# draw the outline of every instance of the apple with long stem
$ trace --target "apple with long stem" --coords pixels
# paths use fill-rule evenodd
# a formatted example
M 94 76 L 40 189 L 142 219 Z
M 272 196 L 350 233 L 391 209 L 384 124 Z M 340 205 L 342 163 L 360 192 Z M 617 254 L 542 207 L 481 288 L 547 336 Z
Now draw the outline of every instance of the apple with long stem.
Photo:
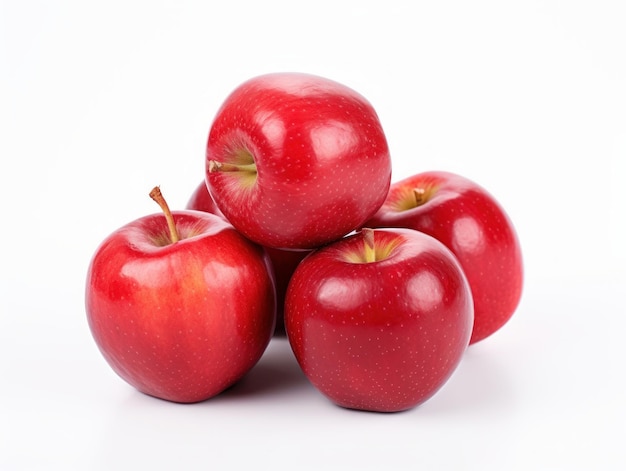
M 275 295 L 269 260 L 263 249 L 245 238 L 228 223 L 218 216 L 197 211 L 170 211 L 157 186 L 151 193 L 164 212 L 142 217 L 116 230 L 103 241 L 94 254 L 88 269 L 85 300 L 87 317 L 93 338 L 107 362 L 120 377 L 143 393 L 173 402 L 188 403 L 209 399 L 235 383 L 257 363 L 271 339 L 275 322 Z
M 472 290 L 475 317 L 471 343 L 475 343 L 488 337 L 505 325 L 515 312 L 521 297 L 523 282 L 523 264 L 520 243 L 511 219 L 493 195 L 476 183 L 464 177 L 449 172 L 434 171 L 420 173 L 392 184 L 385 202 L 376 214 L 365 225 L 369 227 L 401 227 L 414 229 L 431 235 L 446 245 L 455 255 L 463 268 Z
M 228 96 L 218 111 L 210 128 L 206 151 L 206 179 L 215 202 L 231 224 L 250 239 L 266 247 L 293 249 L 312 249 L 340 238 L 357 228 L 375 213 L 385 199 L 390 184 L 391 162 L 386 138 L 380 121 L 373 107 L 363 96 L 346 86 L 331 80 L 313 75 L 293 73 L 275 73 L 252 78 L 239 86 Z
M 275 334 L 280 335 L 284 335 L 284 301 L 287 288 L 290 279 L 297 266 L 302 259 L 312 251 L 310 250 L 291 250 L 277 249 L 269 247 L 264 247 L 270 259 L 275 280 L 276 294 L 276 304 L 277 308 Z M 196 188 L 192 194 L 186 206 L 189 209 L 208 212 L 219 216 L 225 218 L 215 203 L 208 190 L 206 183 L 203 180 Z
M 391 412 L 406 410 L 426 401 L 442 387 L 456 369 L 469 343 L 473 319 L 472 299 L 468 283 L 456 258 L 443 244 L 428 235 L 409 229 L 365 229 L 355 234 L 317 250 L 302 261 L 294 273 L 288 288 L 285 307 L 285 324 L 288 340 L 302 370 L 314 386 L 333 402 L 343 407 L 368 411 Z

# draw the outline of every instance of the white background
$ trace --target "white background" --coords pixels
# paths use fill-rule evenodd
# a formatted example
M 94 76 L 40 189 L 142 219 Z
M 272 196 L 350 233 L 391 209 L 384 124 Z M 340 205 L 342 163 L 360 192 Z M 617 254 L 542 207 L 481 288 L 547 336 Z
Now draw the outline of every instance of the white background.
M 626 468 L 624 363 L 626 228 L 626 4 L 621 1 L 452 1 L 430 2 L 333 1 L 107 2 L 1 0 L 0 9 L 0 469 L 235 469 L 425 469 L 622 469 Z M 494 336 L 470 348 L 459 369 L 439 393 L 422 406 L 405 413 L 388 415 L 348 411 L 335 407 L 310 386 L 297 367 L 285 339 L 273 341 L 261 361 L 237 388 L 199 405 L 177 405 L 140 395 L 115 375 L 101 357 L 87 327 L 83 302 L 86 267 L 99 242 L 110 232 L 133 219 L 159 210 L 146 194 L 158 183 L 174 209 L 182 208 L 203 176 L 205 140 L 215 111 L 232 88 L 252 76 L 273 71 L 305 71 L 338 80 L 364 94 L 378 110 L 392 151 L 394 180 L 425 170 L 441 169 L 460 173 L 483 185 L 503 204 L 518 229 L 525 257 L 526 281 L 522 303 L 510 323 Z

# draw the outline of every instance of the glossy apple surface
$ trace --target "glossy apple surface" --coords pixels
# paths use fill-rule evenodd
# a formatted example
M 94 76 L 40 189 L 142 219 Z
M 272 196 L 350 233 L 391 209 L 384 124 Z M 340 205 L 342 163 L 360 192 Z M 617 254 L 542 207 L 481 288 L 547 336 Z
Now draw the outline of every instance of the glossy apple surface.
M 269 271 L 267 256 L 261 248 L 246 239 L 231 226 L 217 216 L 197 211 L 180 211 L 172 213 L 181 239 L 172 244 L 164 214 L 149 215 L 128 224 L 112 233 L 97 249 L 89 266 L 86 287 L 86 312 L 92 335 L 104 357 L 115 372 L 131 385 L 149 395 L 175 402 L 188 403 L 208 399 L 232 385 L 254 366 L 268 345 L 274 328 L 275 312 L 273 280 Z
M 469 342 L 473 318 L 471 293 L 466 279 L 456 259 L 445 246 L 430 236 L 408 229 L 375 229 L 367 236 L 367 229 L 315 251 L 300 263 L 291 280 L 286 297 L 285 325 L 288 339 L 300 366 L 313 385 L 332 401 L 343 407 L 369 411 L 390 412 L 405 410 L 424 402 L 440 389 L 457 367 Z
M 208 189 L 205 181 L 202 181 L 196 188 L 191 195 L 186 205 L 186 209 L 197 210 L 206 212 L 220 216 L 221 218 L 226 219 L 217 206 Z
M 318 76 L 290 73 L 277 73 L 255 77 L 237 87 L 227 98 L 217 113 L 209 132 L 206 154 L 207 170 L 206 179 L 216 204 L 232 224 L 250 239 L 266 247 L 294 249 L 311 249 L 335 240 L 354 230 L 375 213 L 385 199 L 390 184 L 391 164 L 386 137 L 374 108 L 364 97 L 344 85 Z
M 276 321 L 275 334 L 280 335 L 284 335 L 284 303 L 287 287 L 290 279 L 298 264 L 312 250 L 291 250 L 277 249 L 269 247 L 264 247 L 270 259 L 275 280 L 276 296 Z M 203 181 L 198 186 L 190 198 L 187 204 L 187 208 L 211 213 L 219 216 L 225 218 L 215 203 L 208 190 L 206 183 Z
M 300 262 L 312 251 L 310 250 L 292 250 L 278 249 L 266 247 L 266 250 L 270 259 L 273 270 L 275 281 L 277 306 L 275 334 L 280 335 L 285 335 L 284 316 L 284 309 L 286 293 L 288 286 L 292 276 Z
M 517 307 L 521 297 L 523 281 L 523 265 L 520 245 L 514 226 L 505 211 L 492 195 L 476 183 L 456 174 L 435 171 L 421 173 L 392 184 L 386 201 L 373 218 L 366 223 L 366 227 L 402 227 L 411 228 L 433 236 L 451 249 L 461 264 L 472 289 L 475 317 L 471 343 L 475 343 L 491 335 L 498 330 L 511 318 Z

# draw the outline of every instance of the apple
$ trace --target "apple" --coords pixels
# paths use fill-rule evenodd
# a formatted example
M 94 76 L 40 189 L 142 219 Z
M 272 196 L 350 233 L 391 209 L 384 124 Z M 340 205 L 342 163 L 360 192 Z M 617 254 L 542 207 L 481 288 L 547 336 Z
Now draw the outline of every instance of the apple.
M 275 302 L 273 281 L 267 255 L 262 248 L 245 238 L 228 223 L 215 215 L 192 210 L 170 212 L 157 186 L 150 194 L 161 206 L 164 213 L 148 215 L 125 225 L 108 236 L 97 249 L 88 268 L 85 299 L 87 318 L 93 338 L 107 362 L 118 375 L 141 392 L 158 398 L 181 403 L 199 402 L 211 398 L 235 383 L 257 363 L 270 341 L 275 324 Z
M 202 211 L 217 215 L 226 220 L 226 218 L 217 206 L 208 189 L 205 181 L 203 180 L 196 188 L 190 197 L 189 201 L 187 202 L 186 209 L 189 209 Z
M 382 412 L 395 412 L 409 409 L 426 401 L 440 389 L 456 369 L 469 343 L 473 319 L 472 298 L 468 283 L 456 258 L 443 244 L 428 235 L 409 229 L 365 229 L 315 251 L 301 262 L 292 277 L 287 291 L 285 307 L 285 328 L 290 345 L 303 372 L 314 386 L 331 401 L 345 408 Z
M 276 303 L 277 307 L 275 335 L 284 335 L 284 303 L 285 295 L 289 281 L 298 264 L 312 250 L 288 250 L 265 247 L 267 253 L 270 259 L 275 280 L 276 294 Z M 208 190 L 206 183 L 202 181 L 192 194 L 187 204 L 187 209 L 199 210 L 215 214 L 221 217 L 225 218 L 215 203 Z
M 366 223 L 366 227 L 401 227 L 414 229 L 431 235 L 446 245 L 455 255 L 463 268 L 472 290 L 474 305 L 474 323 L 471 344 L 484 339 L 498 330 L 511 318 L 517 307 L 521 297 L 523 281 L 523 266 L 520 244 L 512 222 L 496 199 L 482 187 L 467 178 L 449 172 L 433 171 L 414 175 L 392 184 L 386 201 L 375 215 Z
M 295 250 L 277 249 L 269 247 L 265 247 L 271 262 L 272 267 L 275 280 L 277 305 L 276 322 L 275 335 L 285 335 L 284 318 L 284 308 L 287 289 L 292 276 L 299 264 L 313 250 Z
M 210 127 L 206 150 L 206 180 L 215 202 L 231 224 L 250 239 L 266 247 L 289 249 L 312 249 L 340 238 L 359 227 L 376 212 L 386 198 L 391 178 L 391 163 L 387 141 L 377 114 L 372 106 L 363 96 L 346 86 L 323 77 L 296 73 L 276 73 L 254 77 L 239 86 L 224 100 Z

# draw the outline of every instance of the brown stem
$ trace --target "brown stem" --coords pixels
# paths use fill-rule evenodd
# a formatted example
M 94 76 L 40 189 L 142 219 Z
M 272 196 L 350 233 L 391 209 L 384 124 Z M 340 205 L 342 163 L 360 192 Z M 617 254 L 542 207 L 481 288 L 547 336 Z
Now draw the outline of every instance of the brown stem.
M 413 190 L 413 194 L 415 201 L 415 205 L 418 206 L 422 205 L 425 202 L 426 190 L 422 188 L 414 188 Z
M 209 172 L 215 172 L 219 171 L 232 172 L 240 171 L 253 173 L 256 172 L 256 163 L 246 164 L 236 164 L 226 163 L 210 160 L 208 163 L 208 168 Z
M 361 232 L 362 232 L 364 239 L 364 245 L 365 263 L 376 262 L 376 255 L 374 235 L 374 230 L 370 228 L 363 228 Z
M 163 196 L 160 190 L 160 187 L 156 186 L 151 191 L 149 195 L 161 208 L 166 218 L 169 230 L 172 243 L 177 243 L 180 239 L 175 223 L 173 216 L 166 201 Z

